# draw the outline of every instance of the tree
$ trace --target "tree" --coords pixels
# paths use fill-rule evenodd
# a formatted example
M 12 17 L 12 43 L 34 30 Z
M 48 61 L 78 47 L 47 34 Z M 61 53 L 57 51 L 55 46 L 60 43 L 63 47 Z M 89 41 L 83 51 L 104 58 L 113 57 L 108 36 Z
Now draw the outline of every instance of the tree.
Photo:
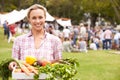
M 4 10 L 4 0 L 1 0 L 0 4 L 1 2 L 0 7 L 0 11 L 3 12 Z
M 80 9 L 80 6 L 79 6 L 75 4 L 81 2 L 78 0 L 75 1 L 71 0 L 50 0 L 48 1 L 47 2 L 47 6 L 48 12 L 49 12 L 55 16 L 62 17 L 67 17 L 73 19 L 74 22 L 77 23 L 78 23 L 78 22 L 80 19 L 79 15 L 80 17 L 80 11 L 79 13 Z
M 28 8 L 30 6 L 36 3 L 39 4 L 43 5 L 44 6 L 48 9 L 48 12 L 54 16 L 61 17 L 67 17 L 72 19 L 72 23 L 76 24 L 80 24 L 79 23 L 83 18 L 84 20 L 84 13 L 90 13 L 91 15 L 92 20 L 93 24 L 93 27 L 96 20 L 100 13 L 102 18 L 103 17 L 107 20 L 112 21 L 110 22 L 115 22 L 115 21 L 119 23 L 120 23 L 120 0 L 0 0 L 0 11 L 3 12 L 7 12 L 11 11 L 15 9 L 19 10 Z
M 116 15 L 114 18 L 118 18 L 116 19 L 120 20 L 120 5 L 117 3 L 120 3 L 120 1 L 118 0 L 110 0 L 113 8 Z M 119 20 L 119 22 L 120 22 L 120 21 Z

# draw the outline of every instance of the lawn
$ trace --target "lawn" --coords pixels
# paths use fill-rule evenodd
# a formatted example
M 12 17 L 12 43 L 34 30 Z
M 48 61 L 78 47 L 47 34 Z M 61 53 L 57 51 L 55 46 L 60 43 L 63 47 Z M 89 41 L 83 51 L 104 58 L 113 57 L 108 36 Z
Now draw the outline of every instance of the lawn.
M 78 72 L 75 77 L 76 79 L 85 80 L 120 80 L 120 56 L 119 54 L 115 54 L 111 53 L 115 51 L 111 50 L 108 50 L 110 51 L 104 50 L 94 51 L 90 50 L 92 51 L 88 51 L 88 53 L 65 53 L 64 51 L 63 56 L 63 58 L 76 58 L 78 61 L 80 65 L 77 69 Z M 4 29 L 0 28 L 0 62 L 5 59 L 11 57 L 12 43 L 7 43 L 7 40 L 4 40 L 3 34 L 3 30 Z M 1 80 L 1 77 L 0 79 Z

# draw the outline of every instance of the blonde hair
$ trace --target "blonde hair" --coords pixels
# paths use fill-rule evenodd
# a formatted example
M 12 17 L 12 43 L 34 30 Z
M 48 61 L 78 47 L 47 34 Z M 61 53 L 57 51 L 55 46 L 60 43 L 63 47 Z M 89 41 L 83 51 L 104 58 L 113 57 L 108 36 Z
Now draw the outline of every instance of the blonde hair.
M 46 17 L 46 10 L 47 12 L 46 8 L 41 5 L 37 4 L 32 5 L 28 10 L 27 17 L 28 19 L 30 16 L 31 11 L 33 10 L 40 9 L 44 11 L 45 19 Z

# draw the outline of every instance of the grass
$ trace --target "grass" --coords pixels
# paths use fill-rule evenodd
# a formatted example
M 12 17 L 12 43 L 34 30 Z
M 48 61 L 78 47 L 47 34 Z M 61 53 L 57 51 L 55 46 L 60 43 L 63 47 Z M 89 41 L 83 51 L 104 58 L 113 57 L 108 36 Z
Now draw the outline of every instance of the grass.
M 87 54 L 85 53 L 68 53 L 64 52 L 63 54 L 63 58 L 76 58 L 78 61 L 80 65 L 77 69 L 78 72 L 75 77 L 76 79 L 85 80 L 120 80 L 120 55 L 116 54 L 112 54 L 113 50 L 109 51 L 105 50 L 94 51 L 90 50 Z M 3 30 L 4 29 L 0 28 L 0 43 L 1 41 L 0 46 L 0 63 L 3 59 L 10 58 L 11 58 L 12 43 L 7 43 L 7 40 L 4 40 L 3 34 Z M 0 80 L 2 80 L 1 77 Z M 11 78 L 9 79 L 11 80 Z
M 111 51 L 89 51 L 88 54 L 82 53 L 64 53 L 65 58 L 66 57 L 77 58 L 79 62 L 80 66 L 78 68 L 78 73 L 75 77 L 81 80 L 120 80 L 120 64 L 119 66 L 120 62 L 119 60 L 120 60 L 119 56 L 120 58 L 120 55 L 112 54 L 111 55 Z
M 12 43 L 8 43 L 6 39 L 5 41 L 3 34 L 4 36 L 3 32 L 3 28 L 0 27 L 0 61 L 3 59 L 11 57 Z

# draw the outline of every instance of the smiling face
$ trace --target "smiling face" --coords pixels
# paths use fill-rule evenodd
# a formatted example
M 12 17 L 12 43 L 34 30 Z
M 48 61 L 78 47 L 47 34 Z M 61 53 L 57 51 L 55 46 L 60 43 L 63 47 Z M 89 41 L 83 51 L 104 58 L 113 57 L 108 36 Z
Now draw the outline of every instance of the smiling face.
M 32 31 L 39 31 L 44 30 L 45 19 L 46 15 L 45 14 L 45 10 L 41 8 L 37 7 L 38 8 L 30 9 L 30 11 L 28 13 L 28 19 L 32 27 Z

